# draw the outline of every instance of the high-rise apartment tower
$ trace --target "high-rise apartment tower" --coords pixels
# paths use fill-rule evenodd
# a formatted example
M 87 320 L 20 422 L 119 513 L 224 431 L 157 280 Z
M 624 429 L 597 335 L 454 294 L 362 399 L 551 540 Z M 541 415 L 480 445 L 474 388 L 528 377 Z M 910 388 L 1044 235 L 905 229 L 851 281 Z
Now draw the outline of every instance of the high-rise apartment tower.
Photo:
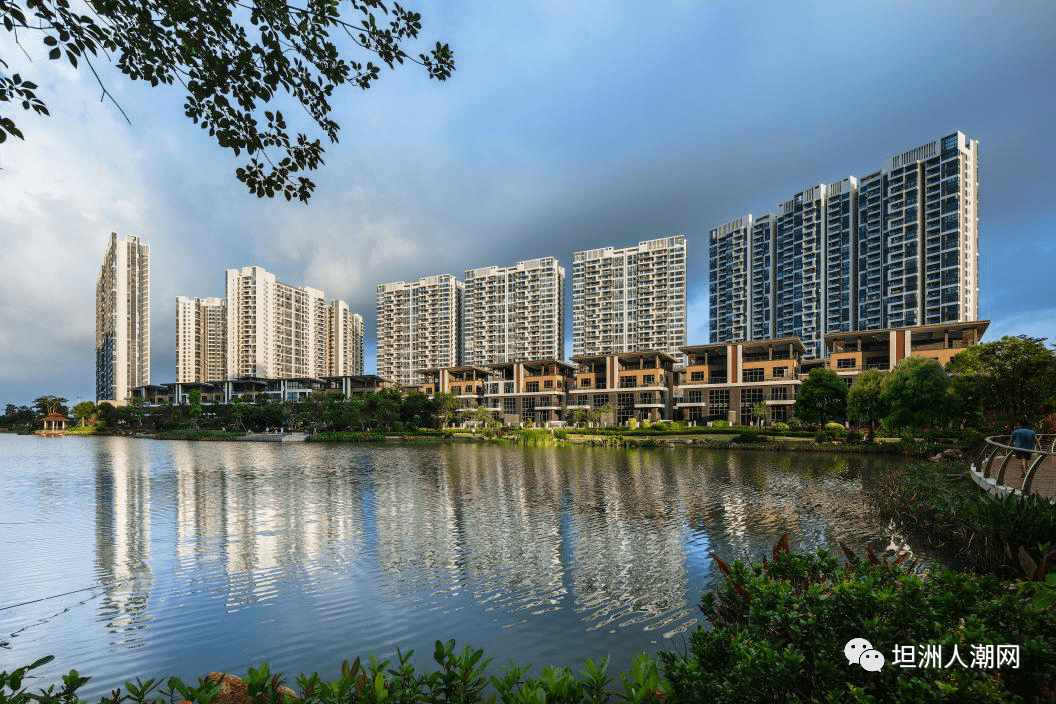
M 334 300 L 327 309 L 328 349 L 328 376 L 343 376 L 362 375 L 364 367 L 364 322 L 361 315 L 350 312 L 348 305 L 344 301 Z
M 328 345 L 327 308 L 324 293 L 314 288 L 293 286 L 277 281 L 275 276 L 259 266 L 226 270 L 227 329 L 226 378 L 253 376 L 272 378 L 320 377 L 328 374 L 327 349 Z
M 420 278 L 417 282 L 397 282 L 379 285 L 377 289 L 377 375 L 405 386 L 415 386 L 420 381 L 416 370 L 454 366 L 461 363 L 461 334 L 463 283 L 449 274 Z
M 553 257 L 546 257 L 517 263 L 510 267 L 491 266 L 466 271 L 463 298 L 463 364 L 479 366 L 527 360 L 564 359 L 564 333 L 565 271 Z
M 775 212 L 754 219 L 750 214 L 709 231 L 710 305 L 711 343 L 793 336 L 801 338 L 808 356 L 821 356 L 822 337 L 828 333 L 969 321 L 978 319 L 978 143 L 957 132 L 888 159 L 882 170 L 860 179 L 853 177 L 807 188 L 780 205 Z
M 133 235 L 121 237 L 111 232 L 96 288 L 96 400 L 128 401 L 133 387 L 150 384 L 150 343 L 149 246 Z
M 177 383 L 219 381 L 226 378 L 227 328 L 227 300 L 220 298 L 196 298 L 178 297 L 177 305 Z
M 679 348 L 686 344 L 686 238 L 680 235 L 641 242 L 636 246 L 619 249 L 609 247 L 573 253 L 573 355 L 608 355 L 647 350 L 661 351 L 673 356 L 680 356 Z

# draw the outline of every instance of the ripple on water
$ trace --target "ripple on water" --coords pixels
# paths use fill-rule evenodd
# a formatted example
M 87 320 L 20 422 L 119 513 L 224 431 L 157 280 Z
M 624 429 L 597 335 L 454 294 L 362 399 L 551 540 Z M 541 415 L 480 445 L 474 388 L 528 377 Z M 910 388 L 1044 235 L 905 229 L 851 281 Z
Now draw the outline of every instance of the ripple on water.
M 83 692 L 89 699 L 106 693 L 131 674 L 194 677 L 215 669 L 241 671 L 266 659 L 276 671 L 335 673 L 341 660 L 371 653 L 384 657 L 412 647 L 425 667 L 435 638 L 451 638 L 485 648 L 495 661 L 579 666 L 583 658 L 611 654 L 613 671 L 626 667 L 635 652 L 671 646 L 699 623 L 699 596 L 717 577 L 709 554 L 759 559 L 785 531 L 800 550 L 846 542 L 852 549 L 905 547 L 904 539 L 877 519 L 862 478 L 885 467 L 881 462 L 799 455 L 794 462 L 773 453 L 727 453 L 695 449 L 522 448 L 461 445 L 353 447 L 251 443 L 144 442 L 120 438 L 89 438 L 42 447 L 40 439 L 0 437 L 0 527 L 8 557 L 20 567 L 17 581 L 0 573 L 0 607 L 48 598 L 0 611 L 0 667 L 29 663 L 47 652 L 59 656 L 45 674 L 53 680 L 71 666 L 94 677 Z

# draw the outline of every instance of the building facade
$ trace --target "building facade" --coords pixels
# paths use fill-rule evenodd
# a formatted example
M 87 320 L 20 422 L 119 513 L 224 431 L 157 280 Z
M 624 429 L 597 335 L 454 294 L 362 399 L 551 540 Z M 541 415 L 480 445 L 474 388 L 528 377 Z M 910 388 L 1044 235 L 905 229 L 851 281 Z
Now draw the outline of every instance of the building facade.
M 177 383 L 218 381 L 226 378 L 227 328 L 227 301 L 221 298 L 196 298 L 178 297 L 177 302 Z
M 150 383 L 150 265 L 149 246 L 134 235 L 123 236 L 111 232 L 96 287 L 96 401 L 108 400 L 123 404 L 132 397 L 132 388 Z
M 564 358 L 565 271 L 552 256 L 517 263 L 511 267 L 490 266 L 466 271 L 464 282 L 462 327 L 463 333 L 463 363 L 472 367 L 529 359 Z
M 377 374 L 405 387 L 417 386 L 421 380 L 418 370 L 432 368 L 453 367 L 461 364 L 463 283 L 449 274 L 421 278 L 416 282 L 397 282 L 379 285 L 377 289 Z
M 327 302 L 323 291 L 305 286 L 297 287 L 277 281 L 275 276 L 259 266 L 226 270 L 226 352 L 224 380 L 245 377 L 285 379 L 296 378 L 317 378 L 362 372 L 363 326 L 360 316 L 349 313 L 347 305 L 340 301 Z
M 364 362 L 364 324 L 362 316 L 357 313 L 352 313 L 346 303 L 335 299 L 327 308 L 327 376 L 357 376 L 363 374 Z
M 918 356 L 933 359 L 943 366 L 962 350 L 978 344 L 989 325 L 988 320 L 909 327 L 827 334 L 825 338 L 825 366 L 834 371 L 850 385 L 862 371 L 873 369 L 883 372 L 891 372 L 903 358 Z
M 662 351 L 643 351 L 609 355 L 587 355 L 573 356 L 572 360 L 576 365 L 574 390 L 569 395 L 568 407 L 594 411 L 607 407 L 611 408 L 611 420 L 620 425 L 632 419 L 652 422 L 671 419 L 672 396 L 675 379 L 675 358 Z
M 686 337 L 686 238 L 680 235 L 640 242 L 637 246 L 619 249 L 609 247 L 573 253 L 573 356 L 609 355 L 642 350 L 658 350 L 676 356 Z
M 780 205 L 775 212 L 757 218 L 747 215 L 710 231 L 709 262 L 711 277 L 710 339 L 712 343 L 794 336 L 802 340 L 808 359 L 821 357 L 824 336 L 829 333 L 971 321 L 978 318 L 978 143 L 957 132 L 888 159 L 882 170 L 859 179 L 852 176 L 833 183 L 811 186 Z
M 747 424 L 754 421 L 773 422 L 783 421 L 792 416 L 801 376 L 801 363 L 805 350 L 798 337 L 758 341 L 701 345 L 682 348 L 688 360 L 685 370 L 680 371 L 676 392 L 675 415 L 693 424 L 721 419 L 736 424 Z M 764 415 L 757 414 L 759 404 L 765 404 Z

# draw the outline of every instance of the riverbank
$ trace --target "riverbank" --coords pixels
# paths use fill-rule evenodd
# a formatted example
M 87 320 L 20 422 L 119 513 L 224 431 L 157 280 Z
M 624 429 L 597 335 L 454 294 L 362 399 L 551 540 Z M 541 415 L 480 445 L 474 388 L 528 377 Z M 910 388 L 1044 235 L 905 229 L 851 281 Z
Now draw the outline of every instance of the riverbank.
M 968 468 L 962 463 L 910 464 L 901 472 L 889 478 L 881 488 L 880 510 L 882 515 L 903 525 L 933 546 L 949 550 L 965 568 L 974 571 L 1028 579 L 1046 579 L 1050 564 L 1056 559 L 1056 506 L 1040 496 L 998 498 L 988 495 L 971 480 Z M 1050 579 L 1056 600 L 1056 569 Z
M 337 431 L 298 435 L 298 439 L 313 443 L 444 442 L 545 446 L 570 445 L 637 448 L 691 446 L 712 449 L 734 450 L 745 449 L 758 451 L 898 455 L 910 457 L 927 457 L 946 450 L 960 451 L 959 446 L 949 438 L 944 442 L 922 439 L 880 438 L 870 441 L 830 440 L 818 442 L 812 433 L 803 431 L 781 434 L 750 428 L 699 428 L 664 431 L 626 430 L 615 428 L 581 429 L 505 429 L 480 433 L 449 429 L 394 433 Z M 212 429 L 179 429 L 150 432 L 116 431 L 89 426 L 66 431 L 68 436 L 117 436 L 159 440 L 242 441 L 252 438 L 281 440 L 285 434 L 250 433 Z

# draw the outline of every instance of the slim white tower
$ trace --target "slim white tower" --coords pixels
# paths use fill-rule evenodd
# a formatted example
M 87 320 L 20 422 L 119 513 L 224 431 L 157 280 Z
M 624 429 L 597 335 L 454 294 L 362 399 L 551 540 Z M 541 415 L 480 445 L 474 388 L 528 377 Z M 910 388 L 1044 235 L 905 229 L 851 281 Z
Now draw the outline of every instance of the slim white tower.
M 96 401 L 110 400 L 123 404 L 130 399 L 132 388 L 150 383 L 150 308 L 149 285 L 149 246 L 133 235 L 123 237 L 111 232 L 96 288 Z

